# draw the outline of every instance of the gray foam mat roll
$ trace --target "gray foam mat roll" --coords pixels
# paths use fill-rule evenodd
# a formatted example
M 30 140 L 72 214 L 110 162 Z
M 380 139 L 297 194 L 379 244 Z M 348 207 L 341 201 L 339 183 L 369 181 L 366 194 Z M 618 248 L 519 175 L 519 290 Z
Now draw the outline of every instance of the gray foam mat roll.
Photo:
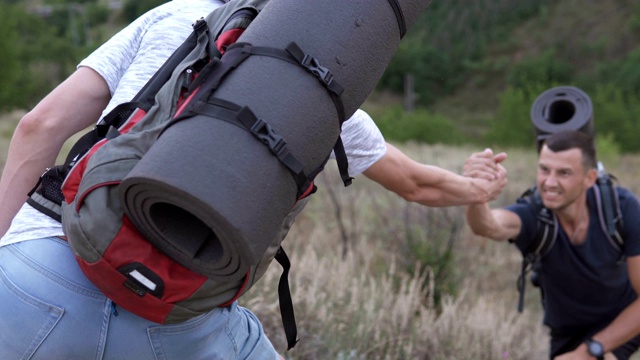
M 567 130 L 577 130 L 585 132 L 592 136 L 594 135 L 593 108 L 591 100 L 587 94 L 578 88 L 570 86 L 559 86 L 547 90 L 540 94 L 534 102 L 531 111 L 531 120 L 534 126 L 535 131 L 538 144 L 548 136 L 556 132 Z
M 234 274 L 242 275 L 260 259 L 265 249 L 279 233 L 283 220 L 296 201 L 297 187 L 291 175 L 270 152 L 268 148 L 243 129 L 218 120 L 199 115 L 176 123 L 165 131 L 120 185 L 120 192 L 126 212 L 136 226 L 150 241 L 194 271 L 212 277 Z M 270 1 L 238 41 L 254 45 L 283 49 L 293 41 L 305 52 L 316 58 L 321 65 L 330 69 L 336 81 L 345 88 L 342 98 L 347 118 L 354 113 L 373 90 L 397 49 L 400 39 L 398 24 L 391 6 L 387 0 L 342 0 L 320 1 L 276 0 Z M 304 165 L 307 173 L 322 165 L 331 151 L 340 133 L 336 108 L 324 86 L 305 69 L 278 59 L 261 56 L 251 56 L 229 75 L 215 93 L 215 97 L 249 107 L 260 118 L 267 122 L 286 140 L 291 151 Z M 400 2 L 408 28 L 429 4 L 426 0 L 406 0 Z

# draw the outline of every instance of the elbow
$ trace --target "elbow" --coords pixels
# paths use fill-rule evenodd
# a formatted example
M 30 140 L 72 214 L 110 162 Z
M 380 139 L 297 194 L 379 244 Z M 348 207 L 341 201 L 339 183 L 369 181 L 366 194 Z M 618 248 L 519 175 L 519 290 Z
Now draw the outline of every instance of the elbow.
M 474 235 L 487 238 L 491 238 L 491 235 L 486 229 L 476 228 L 472 226 L 470 226 L 471 230 Z
M 50 130 L 53 131 L 54 127 L 52 126 L 48 126 L 48 123 L 44 117 L 40 116 L 38 112 L 34 111 L 30 111 L 23 116 L 18 123 L 15 129 L 15 134 L 22 136 L 31 136 L 40 133 L 45 132 Z
M 62 136 L 63 131 L 60 127 L 60 123 L 55 121 L 53 117 L 45 115 L 42 111 L 32 110 L 24 115 L 20 120 L 16 126 L 13 136 L 36 141 L 41 141 L 45 139 L 50 140 L 58 140 L 63 141 Z

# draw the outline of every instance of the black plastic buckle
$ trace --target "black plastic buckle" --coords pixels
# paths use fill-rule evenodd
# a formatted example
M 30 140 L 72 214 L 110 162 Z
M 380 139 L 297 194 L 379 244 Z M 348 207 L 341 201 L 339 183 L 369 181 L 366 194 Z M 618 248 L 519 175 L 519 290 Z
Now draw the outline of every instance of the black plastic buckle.
M 207 25 L 207 24 L 206 20 L 202 17 L 201 18 L 197 20 L 192 24 L 193 30 L 197 32 L 198 31 Z
M 320 65 L 317 59 L 307 54 L 306 53 L 304 57 L 300 63 L 309 71 L 318 77 L 323 82 L 328 85 L 332 82 L 333 76 L 328 68 Z
M 255 135 L 260 141 L 267 145 L 274 154 L 279 155 L 285 147 L 286 143 L 282 137 L 276 133 L 270 125 L 261 119 L 257 119 L 255 123 L 251 126 L 251 133 Z

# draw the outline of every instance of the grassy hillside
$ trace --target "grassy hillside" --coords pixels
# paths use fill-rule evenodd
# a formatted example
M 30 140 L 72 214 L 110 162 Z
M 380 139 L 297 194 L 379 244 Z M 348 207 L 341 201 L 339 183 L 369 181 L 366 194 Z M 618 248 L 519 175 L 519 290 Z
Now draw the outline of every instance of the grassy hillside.
M 495 117 L 499 106 L 499 96 L 513 82 L 514 69 L 525 67 L 557 66 L 562 74 L 546 74 L 541 70 L 540 76 L 531 80 L 544 84 L 550 81 L 545 76 L 568 79 L 560 85 L 575 85 L 590 93 L 603 80 L 597 76 L 599 70 L 615 61 L 627 59 L 634 50 L 640 48 L 640 2 L 628 0 L 608 0 L 598 1 L 565 0 L 550 2 L 529 19 L 514 26 L 512 30 L 503 34 L 487 44 L 484 60 L 468 64 L 466 80 L 451 94 L 440 98 L 427 107 L 432 111 L 443 114 L 453 120 L 460 129 L 472 137 L 483 134 L 489 121 Z M 394 103 L 401 103 L 401 98 L 396 98 Z M 539 59 L 546 57 L 550 58 L 545 61 Z

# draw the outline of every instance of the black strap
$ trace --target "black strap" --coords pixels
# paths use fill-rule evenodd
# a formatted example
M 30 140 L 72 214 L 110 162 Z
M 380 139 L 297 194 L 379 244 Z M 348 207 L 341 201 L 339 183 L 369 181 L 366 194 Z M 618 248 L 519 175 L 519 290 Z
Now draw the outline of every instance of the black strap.
M 616 231 L 615 222 L 615 218 L 613 196 L 613 191 L 611 182 L 605 178 L 598 178 L 598 184 L 601 195 L 602 207 L 602 212 L 604 217 L 606 229 L 605 229 L 610 236 L 615 236 Z
M 287 45 L 286 51 L 268 47 L 257 47 L 244 43 L 236 45 L 242 52 L 253 55 L 259 55 L 272 57 L 298 64 L 314 75 L 327 89 L 336 108 L 340 126 L 345 120 L 345 114 L 344 105 L 341 98 L 344 89 L 338 82 L 333 80 L 333 75 L 329 69 L 321 65 L 317 59 L 305 53 L 294 41 Z M 339 137 L 334 147 L 334 152 L 338 166 L 341 178 L 345 186 L 349 186 L 352 182 L 353 178 L 349 176 L 348 169 L 348 161 L 341 138 Z M 233 50 L 233 45 L 228 50 Z
M 279 303 L 283 326 L 284 328 L 288 346 L 288 350 L 292 349 L 298 341 L 297 336 L 297 329 L 293 306 L 288 279 L 288 276 L 291 265 L 288 257 L 281 246 L 274 257 L 283 268 L 283 272 L 278 285 Z
M 301 66 L 311 73 L 327 88 L 338 113 L 339 123 L 342 124 L 345 120 L 345 114 L 344 107 L 341 96 L 345 89 L 333 79 L 333 75 L 327 67 L 322 66 L 316 58 L 304 52 L 295 42 L 291 42 L 286 46 L 286 51 L 294 57 Z
M 184 59 L 197 45 L 200 41 L 208 41 L 208 37 L 209 29 L 205 20 L 201 19 L 193 23 L 193 31 L 189 36 L 172 54 L 159 69 L 136 95 L 131 102 L 139 102 L 147 104 L 151 107 L 155 100 L 155 96 L 160 89 L 170 78 L 176 68 Z
M 526 276 L 528 272 L 530 267 L 530 263 L 531 259 L 524 257 L 522 261 L 521 270 L 520 274 L 517 280 L 517 288 L 519 293 L 518 302 L 517 308 L 518 312 L 522 312 L 524 307 L 524 298 L 526 286 Z
M 280 135 L 266 122 L 255 115 L 249 107 L 238 105 L 232 102 L 216 98 L 211 98 L 206 101 L 197 101 L 194 105 L 189 108 L 189 115 L 200 114 L 209 116 L 216 119 L 222 120 L 248 131 L 268 147 L 270 150 L 289 171 L 293 176 L 298 188 L 297 197 L 300 197 L 310 187 L 311 179 L 304 173 L 304 165 L 291 152 L 285 139 Z M 181 120 L 177 119 L 172 121 L 162 130 L 164 131 L 174 123 Z
M 535 186 L 526 190 L 517 200 L 518 203 L 527 203 L 534 209 L 537 219 L 537 227 L 534 241 L 524 253 L 522 262 L 521 271 L 517 281 L 517 288 L 519 293 L 518 304 L 517 308 L 519 312 L 523 312 L 526 282 L 527 276 L 530 272 L 533 274 L 537 269 L 540 259 L 549 252 L 554 245 L 556 240 L 559 226 L 557 222 L 557 219 L 549 209 L 545 208 Z
M 620 212 L 617 196 L 613 183 L 608 175 L 599 175 L 594 190 L 599 215 L 601 219 L 601 223 L 614 247 L 615 247 L 622 251 L 623 247 L 623 239 L 621 234 L 622 222 L 622 216 Z
M 388 1 L 392 8 L 396 17 L 398 23 L 400 36 L 401 40 L 405 35 L 407 30 L 403 12 L 398 1 L 399 0 L 388 0 Z
M 341 178 L 345 187 L 352 184 L 353 177 L 350 176 L 348 170 L 348 162 L 345 150 L 342 142 L 341 137 L 338 137 L 337 141 L 334 147 L 334 152 L 336 159 L 337 164 Z
M 222 58 L 224 63 L 227 56 L 241 57 L 237 53 L 245 54 L 241 58 L 244 60 L 247 56 L 254 55 L 266 56 L 286 61 L 301 66 L 314 75 L 327 89 L 337 110 L 340 124 L 345 121 L 345 113 L 343 104 L 341 98 L 344 89 L 338 82 L 333 80 L 333 75 L 327 67 L 322 66 L 316 58 L 304 52 L 295 42 L 291 42 L 287 46 L 285 50 L 270 47 L 254 46 L 248 43 L 236 43 L 228 47 Z

